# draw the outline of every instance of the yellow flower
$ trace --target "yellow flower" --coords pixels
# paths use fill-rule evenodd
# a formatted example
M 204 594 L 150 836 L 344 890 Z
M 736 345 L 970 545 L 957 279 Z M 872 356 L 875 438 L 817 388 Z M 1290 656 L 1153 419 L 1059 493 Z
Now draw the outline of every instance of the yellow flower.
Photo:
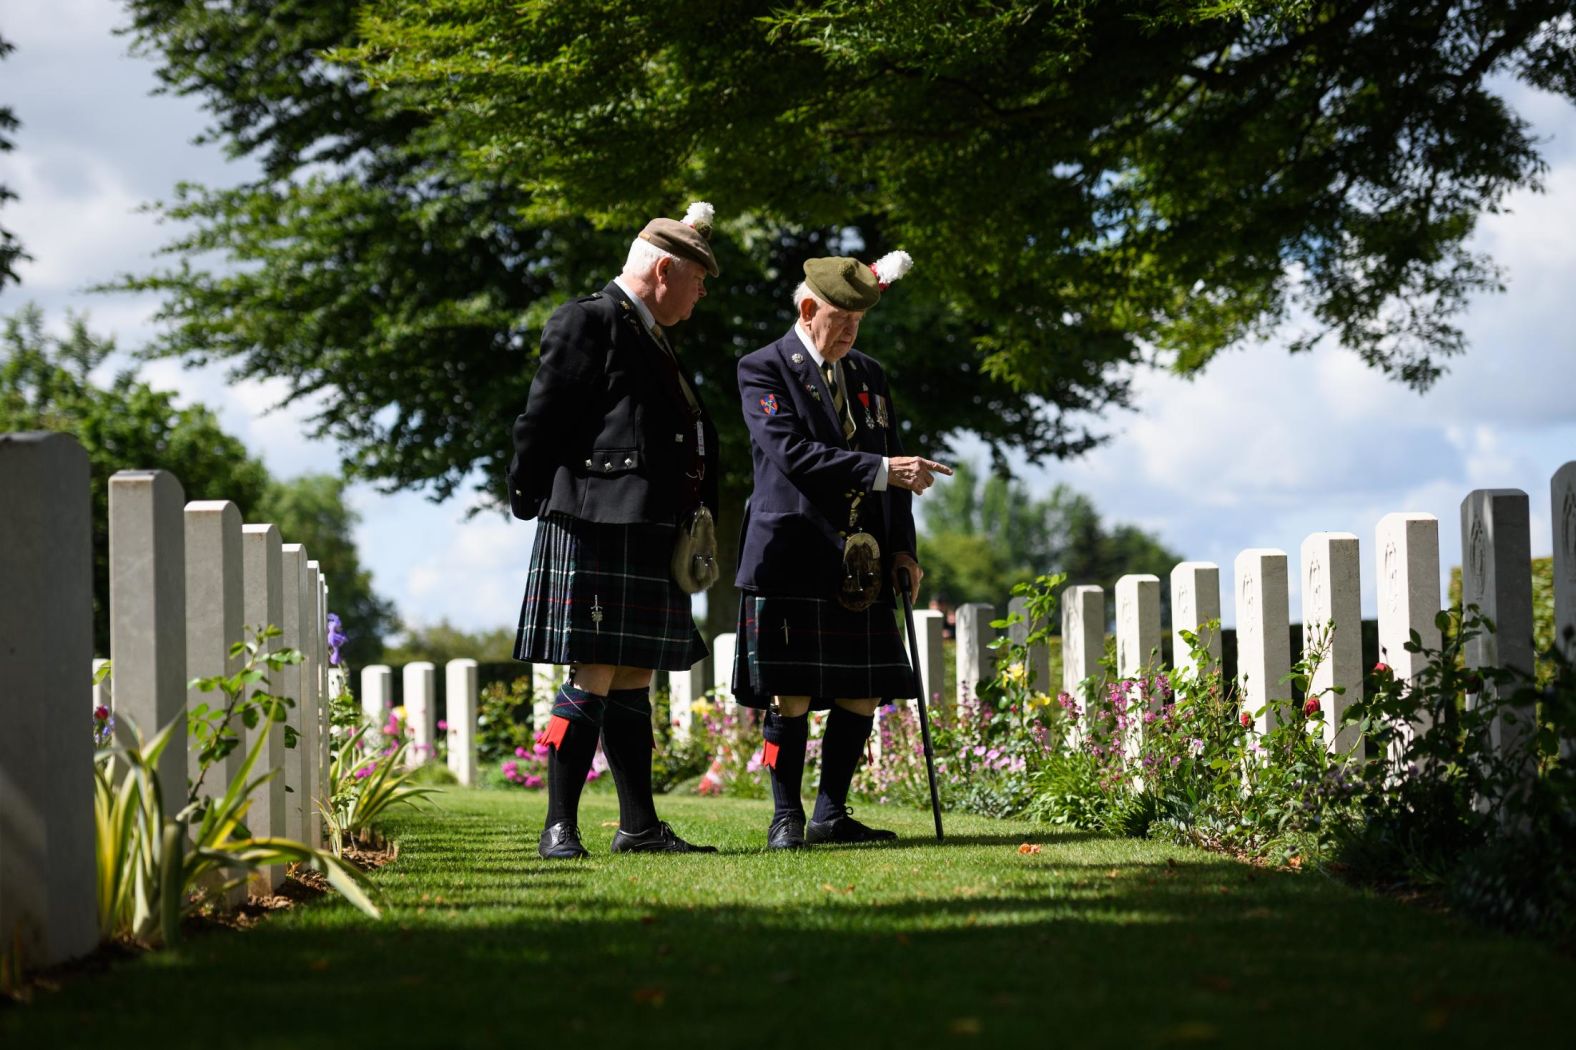
M 692 716 L 705 717 L 712 713 L 713 709 L 713 704 L 703 699 L 692 702 L 691 707 Z
M 401 705 L 392 709 L 392 713 L 395 718 L 400 721 L 405 721 L 407 713 L 405 706 Z
M 1004 668 L 1001 673 L 1002 680 L 1009 684 L 1016 685 L 1023 684 L 1027 678 L 1026 668 L 1023 663 L 1013 663 Z
M 1051 702 L 1051 698 L 1047 693 L 1041 692 L 1036 692 L 1027 700 L 1027 705 L 1030 710 L 1033 710 L 1049 706 Z

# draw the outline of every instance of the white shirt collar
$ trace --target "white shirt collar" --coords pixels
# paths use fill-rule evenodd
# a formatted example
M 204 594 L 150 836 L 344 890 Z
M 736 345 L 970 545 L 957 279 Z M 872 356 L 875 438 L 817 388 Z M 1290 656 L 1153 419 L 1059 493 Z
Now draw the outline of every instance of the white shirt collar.
M 808 332 L 800 321 L 794 324 L 794 331 L 814 361 L 818 369 L 824 367 L 825 359 L 815 346 Z
M 660 330 L 650 310 L 641 298 L 631 290 L 629 286 L 622 281 L 621 277 L 614 277 L 613 281 L 626 295 L 632 302 L 647 328 Z

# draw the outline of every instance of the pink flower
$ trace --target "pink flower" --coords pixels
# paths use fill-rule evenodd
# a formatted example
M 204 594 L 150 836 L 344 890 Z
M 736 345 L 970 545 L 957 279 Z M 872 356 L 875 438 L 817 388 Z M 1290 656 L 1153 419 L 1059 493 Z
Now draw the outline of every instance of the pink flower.
M 525 758 L 529 754 L 524 746 L 518 746 L 514 751 L 515 755 L 520 758 Z
M 534 744 L 533 748 L 533 752 L 536 757 L 540 759 L 545 757 L 549 752 L 550 746 L 539 742 Z
M 524 785 L 528 788 L 541 788 L 543 781 L 539 775 L 530 774 L 525 776 L 524 781 Z
M 1391 668 L 1383 662 L 1379 662 L 1374 665 L 1373 672 L 1378 675 L 1385 675 L 1391 673 Z
M 1251 728 L 1252 724 L 1252 715 L 1247 711 L 1245 710 L 1241 712 L 1239 719 L 1241 725 L 1245 728 Z
M 1310 697 L 1304 704 L 1303 709 L 1305 716 L 1312 718 L 1319 713 L 1321 708 L 1319 699 L 1316 697 Z
M 445 720 L 438 720 L 436 724 L 436 729 L 439 731 L 446 731 L 448 728 L 448 722 Z
M 354 772 L 354 776 L 358 779 L 364 779 L 372 774 L 375 769 L 375 763 L 370 763 L 359 768 Z

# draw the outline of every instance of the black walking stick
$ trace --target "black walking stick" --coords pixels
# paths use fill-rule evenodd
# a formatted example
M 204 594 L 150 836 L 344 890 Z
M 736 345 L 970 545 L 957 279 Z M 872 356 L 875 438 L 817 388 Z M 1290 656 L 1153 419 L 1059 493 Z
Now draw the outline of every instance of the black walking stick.
M 925 760 L 937 842 L 943 841 L 943 828 L 927 708 L 926 687 L 919 664 L 916 630 L 914 623 L 909 572 L 901 568 L 898 572 L 906 628 L 910 661 L 919 687 L 918 706 Z

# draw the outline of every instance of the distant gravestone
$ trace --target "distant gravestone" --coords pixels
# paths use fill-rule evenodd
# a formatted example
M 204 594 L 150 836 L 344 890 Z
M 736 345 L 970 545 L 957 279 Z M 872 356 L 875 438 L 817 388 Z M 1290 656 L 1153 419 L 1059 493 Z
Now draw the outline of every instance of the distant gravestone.
M 1355 747 L 1355 759 L 1365 756 L 1358 725 L 1340 726 L 1346 710 L 1363 695 L 1364 675 L 1362 660 L 1360 570 L 1359 539 L 1350 533 L 1322 532 L 1308 535 L 1301 547 L 1303 647 L 1307 653 L 1329 627 L 1328 652 L 1315 668 L 1309 681 L 1309 696 L 1318 696 L 1322 709 L 1322 737 L 1330 752 L 1342 754 Z
M 1103 589 L 1097 586 L 1082 585 L 1067 587 L 1062 593 L 1063 611 L 1063 678 L 1062 689 L 1077 706 L 1081 714 L 1068 730 L 1068 742 L 1077 747 L 1084 739 L 1084 720 L 1089 712 L 1091 696 L 1086 695 L 1086 683 L 1092 686 L 1101 674 L 1100 662 L 1104 654 L 1105 620 L 1105 598 Z
M 687 741 L 691 736 L 694 716 L 693 705 L 705 692 L 705 662 L 703 658 L 687 670 L 669 672 L 669 715 L 671 734 L 676 741 Z
M 1438 652 L 1443 638 L 1436 619 L 1441 609 L 1440 565 L 1438 518 L 1423 513 L 1393 513 L 1381 518 L 1376 528 L 1375 543 L 1379 661 L 1387 665 L 1400 681 L 1411 683 L 1426 664 L 1425 655 L 1408 651 L 1406 646 L 1415 631 L 1423 648 Z M 1408 721 L 1396 727 L 1398 740 L 1392 745 L 1388 761 L 1398 769 L 1412 734 L 1425 733 L 1431 728 L 1431 714 L 1417 710 Z
M 956 609 L 956 646 L 955 651 L 956 693 L 959 704 L 978 695 L 980 683 L 991 679 L 995 673 L 995 652 L 989 647 L 997 633 L 990 625 L 995 616 L 994 607 L 986 603 L 965 603 Z
M 1463 609 L 1476 605 L 1497 627 L 1493 632 L 1483 631 L 1463 646 L 1464 663 L 1473 668 L 1504 668 L 1530 678 L 1533 672 L 1532 605 L 1529 505 L 1527 495 L 1518 489 L 1473 490 L 1461 504 L 1462 572 Z M 1518 765 L 1524 778 L 1535 776 L 1535 755 L 1532 747 L 1535 725 L 1530 707 L 1502 706 L 1491 721 L 1490 738 L 1495 751 Z M 1495 685 L 1487 683 L 1482 697 L 1495 696 Z M 1481 702 L 1481 698 L 1468 696 L 1469 707 Z
M 315 756 L 308 752 L 305 726 L 306 710 L 306 664 L 302 662 L 279 668 L 274 683 L 275 692 L 295 702 L 286 713 L 286 725 L 297 737 L 294 748 L 287 746 L 285 753 L 286 813 L 286 836 L 297 841 L 303 841 L 306 834 L 306 809 L 309 804 L 308 768 L 315 764 Z M 304 546 L 294 543 L 283 543 L 281 549 L 283 632 L 279 640 L 281 648 L 304 653 L 306 646 L 304 632 L 307 627 L 304 616 L 307 599 L 307 556 Z
M 921 677 L 919 684 L 928 702 L 936 706 L 938 715 L 944 717 L 950 707 L 949 700 L 952 694 L 945 681 L 945 615 L 942 611 L 925 609 L 914 612 L 915 636 Z
M 374 664 L 363 667 L 360 675 L 361 687 L 361 705 L 364 718 L 376 729 L 383 725 L 393 705 L 393 671 L 388 665 Z
M 407 755 L 407 764 L 413 767 L 422 764 L 434 756 L 435 713 L 435 665 L 426 661 L 416 661 L 405 665 L 402 674 L 402 699 L 407 725 L 411 735 L 412 744 Z
M 1551 481 L 1551 509 L 1553 529 L 1553 566 L 1556 645 L 1572 663 L 1576 663 L 1576 460 L 1562 465 L 1554 474 Z
M 1289 602 L 1287 554 L 1277 549 L 1249 549 L 1241 552 L 1234 562 L 1238 653 L 1238 684 L 1245 708 L 1253 712 L 1255 728 L 1262 734 L 1279 723 L 1278 715 L 1269 707 L 1270 701 L 1290 697 L 1290 687 L 1283 681 L 1290 671 Z
M 473 659 L 454 659 L 445 665 L 445 687 L 447 734 L 447 765 L 462 785 L 471 786 L 476 783 L 477 769 L 476 736 L 477 662 Z
M 713 646 L 713 657 L 714 667 L 713 684 L 718 696 L 724 699 L 729 704 L 733 703 L 732 684 L 732 675 L 735 661 L 737 637 L 733 632 L 716 635 Z
M 93 558 L 89 462 L 77 440 L 61 433 L 0 433 L 0 576 L 6 591 L 0 605 L 0 847 L 0 955 L 18 951 L 25 962 L 48 965 L 88 953 L 97 943 L 93 749 L 83 699 L 91 696 Z
M 1218 630 L 1207 630 L 1204 625 L 1221 619 L 1220 569 L 1212 562 L 1188 561 L 1177 564 L 1170 573 L 1173 652 L 1173 666 L 1180 670 L 1197 671 L 1191 649 L 1182 636 L 1183 630 L 1194 633 L 1218 669 L 1222 658 L 1221 636 Z
M 1028 608 L 1028 600 L 1021 596 L 1012 598 L 1008 605 L 1008 619 L 1019 618 L 1008 627 L 1009 637 L 1014 645 L 1028 647 L 1025 665 L 1029 687 L 1032 691 L 1044 693 L 1052 691 L 1053 686 L 1050 677 L 1049 646 L 1042 641 L 1032 646 L 1028 645 L 1028 636 L 1044 624 L 1032 622 Z
M 238 506 L 228 501 L 196 501 L 187 503 L 184 512 L 186 566 L 186 674 L 188 679 L 235 675 L 241 668 L 244 659 L 228 655 L 233 644 L 244 640 L 244 582 L 241 547 L 242 519 Z M 240 768 L 245 752 L 238 747 L 210 769 L 202 790 L 211 797 L 221 797 Z M 201 693 L 193 689 L 188 699 L 190 705 L 205 703 L 211 708 L 223 705 L 221 692 Z M 199 774 L 199 749 L 195 744 L 188 749 L 188 775 L 195 780 Z

